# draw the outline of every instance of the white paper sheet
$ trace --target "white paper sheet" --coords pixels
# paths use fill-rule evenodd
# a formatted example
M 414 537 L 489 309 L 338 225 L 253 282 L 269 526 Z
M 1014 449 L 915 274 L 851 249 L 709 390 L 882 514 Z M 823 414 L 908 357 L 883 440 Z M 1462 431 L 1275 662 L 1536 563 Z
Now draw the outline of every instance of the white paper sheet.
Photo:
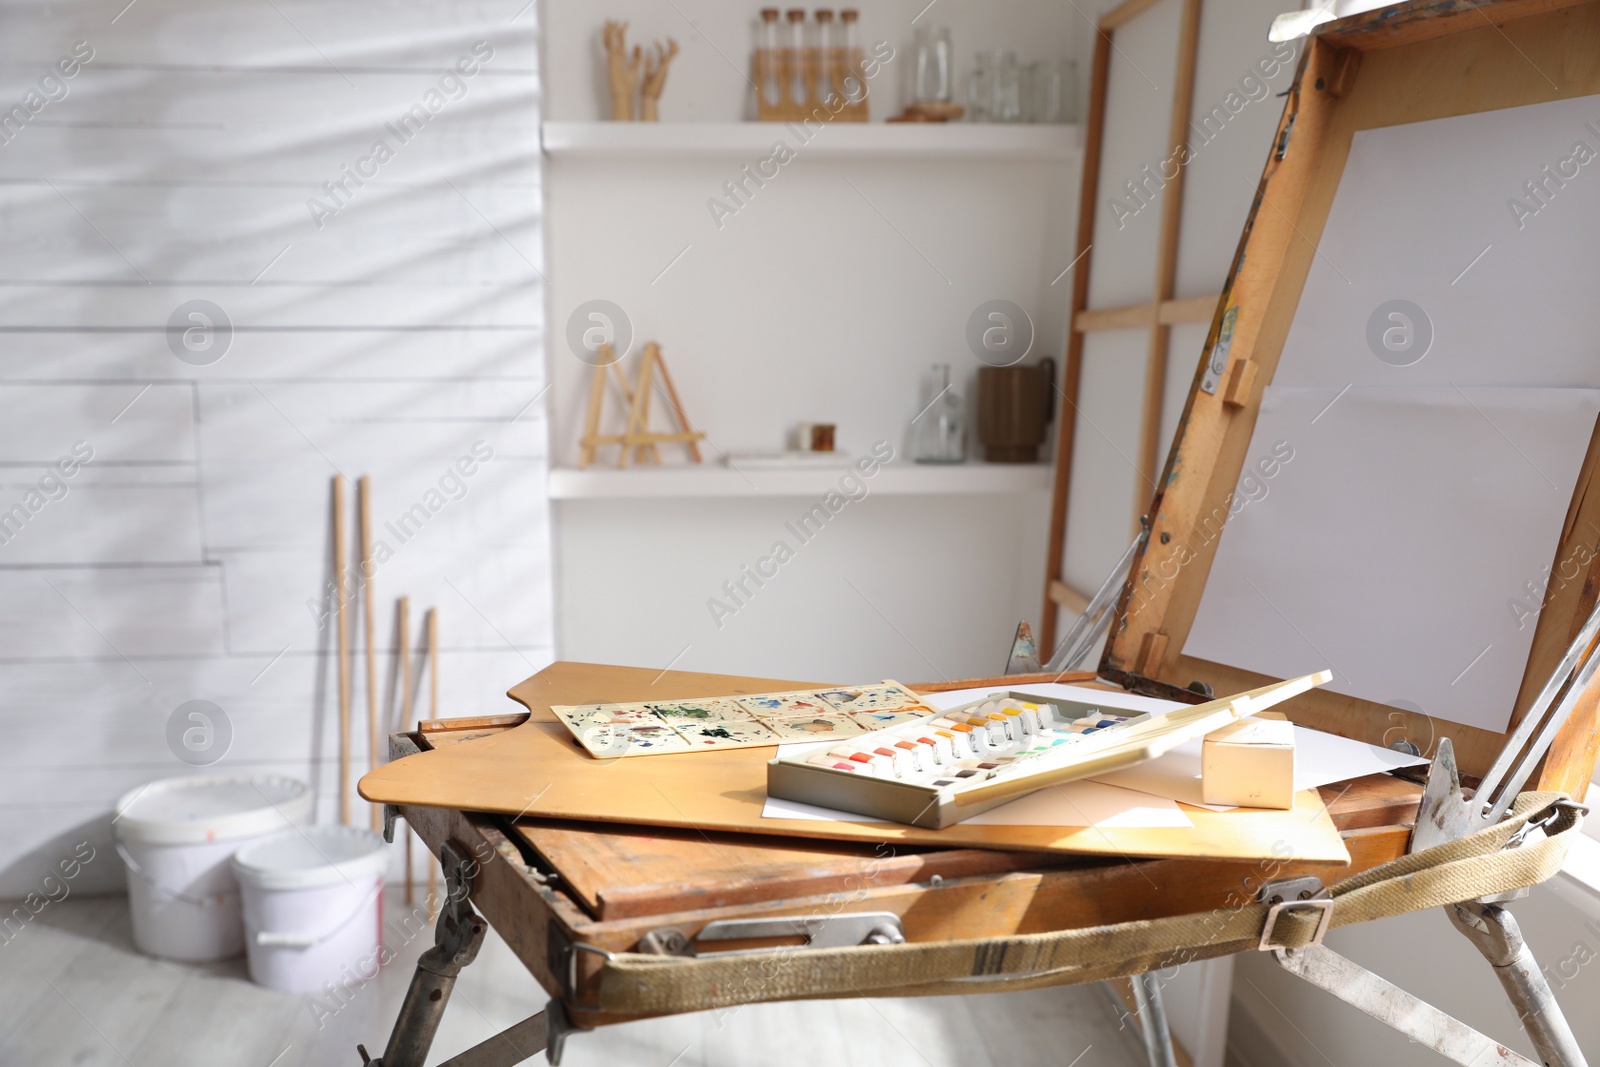
M 1534 635 L 1539 589 L 1548 570 L 1600 405 L 1600 389 L 1313 389 L 1267 388 L 1248 455 L 1255 457 L 1286 441 L 1294 453 L 1227 522 L 1184 653 L 1282 678 L 1327 667 L 1334 672 L 1331 690 L 1393 705 L 1416 707 L 1436 719 L 1504 731 Z
M 1297 725 L 1295 731 L 1295 787 L 1297 791 L 1340 782 L 1367 775 L 1427 763 L 1426 759 Z M 1232 810 L 1230 806 L 1207 805 L 1202 802 L 1202 740 L 1189 741 L 1161 757 L 1138 766 L 1098 777 L 1095 781 L 1150 793 L 1215 811 Z

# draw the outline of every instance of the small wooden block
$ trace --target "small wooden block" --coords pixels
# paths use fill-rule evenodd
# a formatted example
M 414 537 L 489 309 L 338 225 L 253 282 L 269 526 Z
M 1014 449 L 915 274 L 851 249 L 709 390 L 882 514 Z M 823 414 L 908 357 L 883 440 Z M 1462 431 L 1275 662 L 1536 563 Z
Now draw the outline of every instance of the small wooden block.
M 1225 406 L 1233 408 L 1242 408 L 1248 403 L 1252 394 L 1256 377 L 1257 365 L 1254 361 L 1247 359 L 1239 359 L 1232 364 L 1227 373 L 1227 380 L 1223 390 L 1223 402 Z
M 1336 98 L 1344 98 L 1351 90 L 1362 59 L 1362 53 L 1354 48 L 1343 48 L 1338 51 L 1334 60 L 1332 73 L 1327 82 L 1327 91 Z

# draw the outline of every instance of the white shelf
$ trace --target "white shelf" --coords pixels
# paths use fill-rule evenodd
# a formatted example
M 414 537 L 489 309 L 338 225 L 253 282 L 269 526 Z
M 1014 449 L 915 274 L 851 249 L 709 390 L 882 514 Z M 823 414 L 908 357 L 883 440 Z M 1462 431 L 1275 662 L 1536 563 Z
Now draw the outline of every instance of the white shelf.
M 821 157 L 863 157 L 932 159 L 1073 161 L 1080 155 L 1081 132 L 1078 125 L 988 124 L 966 123 L 932 124 L 834 123 L 808 131 L 795 124 L 755 122 L 716 123 L 550 122 L 543 124 L 543 151 L 556 158 L 644 158 L 726 156 L 755 160 L 769 156 L 775 141 L 782 140 L 798 155 Z
M 699 466 L 668 466 L 621 469 L 601 467 L 585 469 L 551 468 L 547 484 L 551 500 L 744 497 L 821 497 L 838 487 L 840 478 L 852 468 L 791 470 L 734 470 L 713 461 Z M 920 466 L 911 464 L 881 468 L 875 476 L 864 480 L 871 494 L 906 495 L 933 495 L 1049 493 L 1053 468 L 1045 464 L 1012 465 L 971 462 L 954 466 Z

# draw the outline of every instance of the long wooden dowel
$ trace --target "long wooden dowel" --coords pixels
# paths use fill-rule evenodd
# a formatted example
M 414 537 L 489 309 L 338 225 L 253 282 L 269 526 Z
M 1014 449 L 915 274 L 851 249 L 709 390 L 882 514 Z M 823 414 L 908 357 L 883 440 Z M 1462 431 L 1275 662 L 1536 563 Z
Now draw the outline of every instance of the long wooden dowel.
M 405 729 L 413 728 L 413 715 L 411 666 L 409 643 L 409 598 L 402 596 L 397 601 L 397 631 L 396 648 L 400 666 L 401 721 Z M 410 905 L 414 903 L 413 846 L 415 835 L 408 826 L 405 841 L 405 904 Z
M 439 711 L 439 658 L 438 607 L 429 607 L 426 618 L 426 638 L 427 670 L 430 687 L 429 717 L 437 719 Z M 428 883 L 429 921 L 437 919 L 438 904 L 437 891 L 439 867 L 437 863 L 429 863 Z
M 332 488 L 332 509 L 333 513 L 332 552 L 335 593 L 340 741 L 338 778 L 339 798 L 338 808 L 341 825 L 350 825 L 350 703 L 351 695 L 348 659 L 349 632 L 346 610 L 347 602 L 344 574 L 346 548 L 345 511 L 346 482 L 343 474 L 334 476 Z
M 371 479 L 364 473 L 357 481 L 358 503 L 358 529 L 360 557 L 360 571 L 363 589 L 363 634 L 365 658 L 369 744 L 369 769 L 375 770 L 380 764 L 380 730 L 377 702 L 377 683 L 374 610 L 374 587 L 375 565 L 372 560 L 371 504 Z M 370 805 L 370 826 L 375 831 L 381 830 L 381 805 Z

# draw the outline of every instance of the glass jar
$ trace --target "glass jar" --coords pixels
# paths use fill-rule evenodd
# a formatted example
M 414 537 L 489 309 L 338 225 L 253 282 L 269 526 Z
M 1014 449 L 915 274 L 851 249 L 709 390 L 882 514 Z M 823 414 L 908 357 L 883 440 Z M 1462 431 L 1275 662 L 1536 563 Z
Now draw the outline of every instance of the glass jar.
M 965 462 L 965 415 L 962 400 L 951 385 L 949 364 L 935 364 L 932 369 L 932 394 L 925 406 L 912 422 L 914 462 L 926 464 L 959 464 Z
M 990 112 L 993 94 L 993 81 L 994 73 L 991 64 L 992 54 L 987 52 L 980 52 L 975 55 L 974 65 L 968 79 L 967 108 L 967 120 L 974 122 L 987 122 L 992 120 Z

